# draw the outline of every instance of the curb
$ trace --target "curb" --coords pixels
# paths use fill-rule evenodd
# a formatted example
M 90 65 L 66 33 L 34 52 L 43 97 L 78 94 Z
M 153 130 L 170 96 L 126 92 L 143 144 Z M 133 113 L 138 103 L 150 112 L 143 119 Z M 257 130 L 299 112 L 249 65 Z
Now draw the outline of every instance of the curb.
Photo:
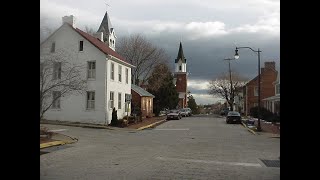
M 105 126 L 100 125 L 96 125 L 82 124 L 76 124 L 72 123 L 60 122 L 51 121 L 51 122 L 46 121 L 42 121 L 39 123 L 44 124 L 60 125 L 68 126 L 79 127 L 88 128 L 103 129 L 115 130 L 115 129 Z
M 165 122 L 166 122 L 165 118 L 164 120 L 159 121 L 149 125 L 141 127 L 137 129 L 138 131 L 141 130 L 152 127 L 156 127 L 154 126 L 159 125 Z
M 244 127 L 247 128 L 248 131 L 255 135 L 256 135 L 256 132 L 255 132 L 247 127 L 243 122 L 241 122 Z
M 52 142 L 44 143 L 40 144 L 40 149 L 47 148 L 49 147 L 61 145 L 74 143 L 76 141 L 54 141 Z

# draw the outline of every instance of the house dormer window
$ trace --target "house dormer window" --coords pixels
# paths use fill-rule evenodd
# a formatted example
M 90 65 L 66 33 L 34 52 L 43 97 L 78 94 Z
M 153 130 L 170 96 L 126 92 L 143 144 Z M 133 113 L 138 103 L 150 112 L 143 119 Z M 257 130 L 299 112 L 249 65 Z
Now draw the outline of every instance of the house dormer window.
M 83 41 L 80 41 L 79 44 L 79 51 L 83 51 Z

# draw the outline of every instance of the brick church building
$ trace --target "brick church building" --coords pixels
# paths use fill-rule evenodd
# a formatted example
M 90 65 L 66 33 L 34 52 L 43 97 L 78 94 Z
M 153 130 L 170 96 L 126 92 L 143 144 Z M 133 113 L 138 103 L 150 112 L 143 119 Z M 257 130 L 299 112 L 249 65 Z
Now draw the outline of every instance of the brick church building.
M 187 72 L 186 67 L 187 69 L 187 64 L 186 59 L 183 53 L 182 43 L 180 41 L 180 44 L 178 54 L 176 59 L 175 60 L 175 66 L 174 79 L 176 87 L 176 89 L 179 94 L 179 99 L 178 108 L 186 108 L 187 106 L 187 74 L 188 76 Z

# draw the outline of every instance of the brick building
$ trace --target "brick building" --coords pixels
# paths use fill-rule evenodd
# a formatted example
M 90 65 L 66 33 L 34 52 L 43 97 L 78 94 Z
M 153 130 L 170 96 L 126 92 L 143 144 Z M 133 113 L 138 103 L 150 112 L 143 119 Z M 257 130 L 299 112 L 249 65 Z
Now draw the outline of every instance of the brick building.
M 152 117 L 154 116 L 153 111 L 153 98 L 156 97 L 144 89 L 136 85 L 132 84 L 131 86 L 132 102 L 132 110 L 134 110 L 137 108 L 139 108 L 140 109 L 142 114 L 141 115 L 143 118 L 148 117 Z
M 261 70 L 260 77 L 261 75 L 261 84 L 260 89 L 261 93 L 260 102 L 260 106 L 263 107 L 263 102 L 262 100 L 268 97 L 274 96 L 275 94 L 274 88 L 275 88 L 274 82 L 275 82 L 277 77 L 277 73 L 278 73 L 275 68 L 275 62 L 273 61 L 271 62 L 265 62 L 264 66 Z M 244 97 L 244 109 L 245 115 L 249 115 L 250 111 L 252 107 L 258 106 L 258 76 L 256 76 L 244 86 L 244 93 L 243 91 Z

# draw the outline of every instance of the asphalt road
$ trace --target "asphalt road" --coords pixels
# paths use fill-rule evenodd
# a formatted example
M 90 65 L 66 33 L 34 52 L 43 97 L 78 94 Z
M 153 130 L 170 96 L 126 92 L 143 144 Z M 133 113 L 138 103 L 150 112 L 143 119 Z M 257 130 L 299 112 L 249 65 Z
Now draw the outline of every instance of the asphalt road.
M 191 117 L 185 117 L 180 120 L 173 120 L 166 122 L 155 128 L 140 131 L 126 130 L 95 129 L 65 126 L 51 125 L 45 125 L 50 128 L 56 130 L 63 129 L 59 132 L 80 139 L 77 143 L 57 148 L 47 149 L 52 152 L 40 156 L 40 179 L 57 179 L 61 180 L 68 179 L 135 179 L 139 180 L 150 179 L 204 179 L 225 180 L 229 179 L 246 180 L 275 180 L 280 179 L 280 167 L 268 167 L 260 160 L 279 160 L 280 152 L 280 139 L 276 138 L 271 138 L 264 135 L 253 135 L 241 125 L 237 124 L 226 124 L 224 118 L 209 116 L 195 116 Z

